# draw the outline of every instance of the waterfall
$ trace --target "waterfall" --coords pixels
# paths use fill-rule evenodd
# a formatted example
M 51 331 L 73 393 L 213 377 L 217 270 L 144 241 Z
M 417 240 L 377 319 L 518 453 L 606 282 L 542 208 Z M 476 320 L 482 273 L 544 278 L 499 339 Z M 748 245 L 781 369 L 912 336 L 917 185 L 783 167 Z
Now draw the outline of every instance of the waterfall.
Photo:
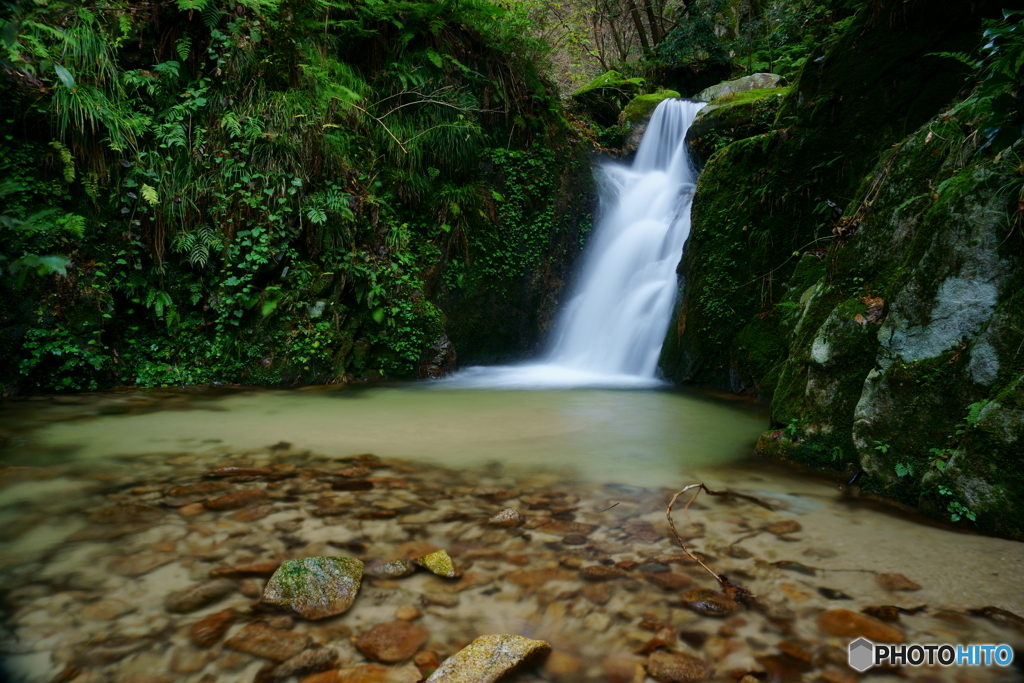
M 676 269 L 690 229 L 690 208 L 696 177 L 688 156 L 684 135 L 703 104 L 679 99 L 665 99 L 655 109 L 631 166 L 607 162 L 600 170 L 602 216 L 593 235 L 574 294 L 558 320 L 547 357 L 531 363 L 510 366 L 466 368 L 449 381 L 460 386 L 503 388 L 529 388 L 589 386 L 637 387 L 655 385 L 658 358 L 670 320 L 677 288 Z

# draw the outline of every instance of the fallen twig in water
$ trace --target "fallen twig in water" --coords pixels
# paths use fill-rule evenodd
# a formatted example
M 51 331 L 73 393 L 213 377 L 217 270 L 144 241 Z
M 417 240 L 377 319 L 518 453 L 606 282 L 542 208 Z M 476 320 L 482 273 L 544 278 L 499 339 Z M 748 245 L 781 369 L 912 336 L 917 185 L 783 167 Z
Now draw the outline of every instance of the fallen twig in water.
M 774 509 L 767 504 L 753 497 L 728 491 L 712 491 L 702 483 L 696 483 L 685 487 L 674 495 L 668 504 L 666 510 L 666 515 L 672 533 L 680 547 L 686 555 L 697 563 L 716 579 L 727 596 L 739 602 L 751 602 L 756 596 L 744 587 L 729 581 L 725 575 L 720 575 L 710 568 L 697 556 L 690 552 L 677 531 L 671 514 L 674 505 L 682 494 L 697 487 L 697 492 L 684 507 L 684 514 L 702 490 L 710 495 L 718 496 L 743 498 L 770 510 Z

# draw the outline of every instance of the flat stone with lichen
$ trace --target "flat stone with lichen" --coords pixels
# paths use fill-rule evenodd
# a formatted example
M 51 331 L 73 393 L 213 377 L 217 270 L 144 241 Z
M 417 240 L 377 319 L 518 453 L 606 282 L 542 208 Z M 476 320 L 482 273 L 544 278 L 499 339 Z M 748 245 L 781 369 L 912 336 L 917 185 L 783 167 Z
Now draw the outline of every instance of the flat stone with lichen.
M 437 575 L 451 579 L 459 575 L 455 568 L 451 559 L 445 550 L 442 549 L 412 560 L 418 565 Z
M 551 648 L 547 642 L 514 635 L 485 635 L 476 639 L 466 647 L 443 662 L 437 670 L 427 679 L 426 683 L 492 683 L 520 665 L 547 654 Z
M 311 557 L 285 561 L 271 577 L 263 593 L 262 602 L 290 609 L 307 619 L 318 619 L 343 613 L 351 607 L 360 587 L 364 566 L 360 560 L 344 557 Z

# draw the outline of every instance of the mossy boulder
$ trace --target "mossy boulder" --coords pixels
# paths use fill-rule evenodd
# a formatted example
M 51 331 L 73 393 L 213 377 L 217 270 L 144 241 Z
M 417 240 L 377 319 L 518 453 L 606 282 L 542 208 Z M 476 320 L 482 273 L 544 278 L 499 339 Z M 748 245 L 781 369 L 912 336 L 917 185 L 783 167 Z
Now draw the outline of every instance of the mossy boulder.
M 777 87 L 730 93 L 716 99 L 702 109 L 687 132 L 687 140 L 691 155 L 699 165 L 707 161 L 715 152 L 737 140 L 748 138 L 768 132 L 774 123 L 779 109 L 785 97 L 789 92 L 788 88 Z
M 694 99 L 710 102 L 724 96 L 746 91 L 755 90 L 771 89 L 777 87 L 781 80 L 781 76 L 771 73 L 756 73 L 743 77 L 723 82 L 707 88 L 698 93 Z
M 663 90 L 656 93 L 640 95 L 629 102 L 619 115 L 619 127 L 625 134 L 621 146 L 623 155 L 633 155 L 638 149 L 651 117 L 658 105 L 666 99 L 680 97 L 677 92 L 669 90 Z
M 619 116 L 619 124 L 634 126 L 649 118 L 660 103 L 666 99 L 681 97 L 678 92 L 670 90 L 663 90 L 659 92 L 636 96 L 623 109 Z
M 932 63 L 928 53 L 971 49 L 983 18 L 999 16 L 999 5 L 989 1 L 969 6 L 949 0 L 927 10 L 893 1 L 880 3 L 878 12 L 859 14 L 830 53 L 814 55 L 782 100 L 773 124 L 714 149 L 697 183 L 690 237 L 679 268 L 681 291 L 676 323 L 666 338 L 661 367 L 670 378 L 754 394 L 772 402 L 772 428 L 758 443 L 762 454 L 860 475 L 859 485 L 876 494 L 910 504 L 945 520 L 971 521 L 981 528 L 1024 539 L 1024 459 L 1019 453 L 1024 434 L 1024 271 L 1015 190 L 1022 182 L 1014 162 L 977 151 L 967 123 L 973 120 L 969 105 L 954 105 L 962 83 L 957 65 Z
M 1018 176 L 1015 164 L 982 156 L 971 158 L 955 152 L 965 141 L 950 113 L 943 113 L 886 155 L 866 180 L 847 224 L 853 232 L 833 247 L 826 261 L 826 271 L 795 315 L 800 319 L 774 395 L 773 416 L 777 425 L 790 425 L 788 439 L 761 440 L 764 451 L 813 464 L 827 464 L 816 460 L 815 443 L 838 448 L 839 462 L 864 471 L 861 483 L 871 491 L 918 506 L 936 516 L 959 520 L 971 519 L 984 529 L 1024 538 L 1024 466 L 1018 447 L 1024 436 L 1024 361 L 1018 353 L 1024 338 L 1024 261 L 1005 216 L 1017 206 L 1002 190 Z
M 617 71 L 611 70 L 599 76 L 573 93 L 572 98 L 577 105 L 592 116 L 596 122 L 603 126 L 612 126 L 616 124 L 620 113 L 627 104 L 638 95 L 644 86 L 645 81 L 641 78 L 627 78 Z

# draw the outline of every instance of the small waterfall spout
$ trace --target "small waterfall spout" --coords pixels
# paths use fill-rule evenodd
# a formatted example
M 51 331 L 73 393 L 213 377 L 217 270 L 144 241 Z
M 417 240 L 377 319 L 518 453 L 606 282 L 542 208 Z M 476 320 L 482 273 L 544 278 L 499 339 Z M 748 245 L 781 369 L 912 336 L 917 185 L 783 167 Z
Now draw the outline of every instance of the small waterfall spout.
M 451 380 L 459 385 L 500 388 L 528 388 L 590 386 L 647 386 L 658 383 L 655 376 L 662 343 L 669 324 L 677 286 L 676 271 L 690 228 L 690 207 L 696 180 L 685 146 L 685 133 L 704 104 L 669 98 L 658 105 L 648 125 L 632 166 L 609 163 L 602 168 L 602 213 L 573 296 L 560 317 L 548 356 L 540 362 L 513 366 L 468 368 Z

